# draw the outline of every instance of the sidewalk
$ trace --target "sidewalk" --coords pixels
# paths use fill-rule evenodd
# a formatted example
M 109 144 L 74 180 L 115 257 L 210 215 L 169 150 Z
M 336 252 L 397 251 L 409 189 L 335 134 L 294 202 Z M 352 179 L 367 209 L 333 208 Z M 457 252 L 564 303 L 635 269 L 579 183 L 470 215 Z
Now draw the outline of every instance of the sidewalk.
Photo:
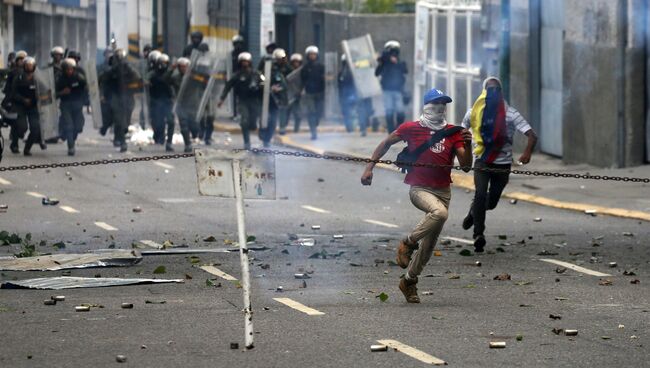
M 599 214 L 650 221 L 650 184 L 539 177 L 511 175 L 510 183 L 506 189 L 505 197 L 552 207 L 583 212 L 587 210 L 594 210 Z M 321 132 L 317 141 L 311 141 L 308 134 L 301 133 L 278 137 L 276 141 L 281 145 L 311 152 L 366 157 L 370 157 L 377 144 L 387 136 L 383 133 L 370 133 L 364 138 L 355 133 Z M 597 168 L 586 165 L 565 165 L 558 159 L 539 153 L 534 155 L 531 164 L 513 169 L 536 171 L 547 171 L 611 176 L 650 177 L 650 165 L 621 169 L 607 169 Z M 452 176 L 455 186 L 474 190 L 472 174 L 454 172 Z M 384 159 L 395 159 L 398 152 L 402 149 L 402 145 L 395 145 Z M 396 170 L 395 166 L 387 168 L 384 164 L 382 168 Z

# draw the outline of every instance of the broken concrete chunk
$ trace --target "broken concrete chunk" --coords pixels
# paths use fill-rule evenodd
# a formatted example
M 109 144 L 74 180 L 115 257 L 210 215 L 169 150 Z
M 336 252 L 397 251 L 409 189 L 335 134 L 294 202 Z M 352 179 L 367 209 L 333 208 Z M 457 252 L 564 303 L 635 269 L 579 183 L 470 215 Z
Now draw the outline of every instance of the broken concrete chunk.
M 90 310 L 90 306 L 83 305 L 81 306 L 75 306 L 75 311 L 78 312 L 89 312 Z
M 55 301 L 65 301 L 66 296 L 51 296 L 51 299 Z
M 388 346 L 384 345 L 371 345 L 371 352 L 384 352 L 388 351 Z
M 135 206 L 137 207 L 134 207 L 132 211 L 135 213 L 140 213 L 142 212 L 142 208 L 139 206 Z
M 42 198 L 42 204 L 45 205 L 54 206 L 58 205 L 60 201 L 58 199 L 54 198 L 44 197 L 46 198 Z
M 308 279 L 312 278 L 307 274 L 303 273 L 296 273 L 295 275 L 294 273 L 294 278 L 297 279 Z
M 48 305 L 48 306 L 52 305 L 56 305 L 57 301 L 52 299 L 49 299 L 44 301 L 44 305 Z
M 494 280 L 500 281 L 504 281 L 511 280 L 511 275 L 504 273 L 505 274 L 501 274 L 494 277 Z
M 127 361 L 127 357 L 124 355 L 117 355 L 116 357 L 116 361 L 119 363 L 125 363 Z
M 538 217 L 536 218 L 534 218 L 533 221 L 536 222 L 542 222 L 542 218 Z
M 321 228 L 321 226 L 319 225 L 313 225 L 311 226 L 312 230 L 320 230 Z
M 230 345 L 230 349 L 235 350 L 239 349 L 239 344 L 235 342 L 231 342 Z
M 344 235 L 340 234 L 335 234 L 334 236 L 333 234 L 333 239 L 340 240 L 344 238 Z
M 609 286 L 613 285 L 613 282 L 611 280 L 607 279 L 602 279 L 599 281 L 599 285 L 602 286 Z
M 311 247 L 315 245 L 316 243 L 315 239 L 311 238 L 299 238 L 292 243 L 292 245 L 302 246 Z
M 132 303 L 122 303 L 121 306 L 122 309 L 133 309 L 133 307 L 134 307 Z
M 562 318 L 562 316 L 558 315 L 550 314 L 549 317 L 550 319 L 557 320 L 561 320 Z
M 568 336 L 577 336 L 578 334 L 578 330 L 564 330 L 565 335 Z

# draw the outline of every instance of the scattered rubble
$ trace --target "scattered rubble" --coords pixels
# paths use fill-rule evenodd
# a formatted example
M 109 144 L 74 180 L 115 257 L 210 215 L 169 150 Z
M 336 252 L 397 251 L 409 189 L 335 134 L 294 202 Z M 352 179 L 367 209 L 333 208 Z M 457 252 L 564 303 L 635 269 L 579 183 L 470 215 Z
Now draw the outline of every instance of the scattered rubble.
M 116 357 L 116 361 L 119 363 L 125 363 L 127 361 L 127 357 L 124 355 L 117 355 Z
M 384 345 L 371 345 L 371 352 L 384 352 L 388 351 L 388 346 Z
M 502 349 L 506 347 L 506 342 L 490 342 L 489 345 L 490 348 L 493 349 Z
M 504 281 L 511 280 L 511 275 L 506 273 L 502 274 L 501 274 L 494 277 L 493 279 L 499 281 Z

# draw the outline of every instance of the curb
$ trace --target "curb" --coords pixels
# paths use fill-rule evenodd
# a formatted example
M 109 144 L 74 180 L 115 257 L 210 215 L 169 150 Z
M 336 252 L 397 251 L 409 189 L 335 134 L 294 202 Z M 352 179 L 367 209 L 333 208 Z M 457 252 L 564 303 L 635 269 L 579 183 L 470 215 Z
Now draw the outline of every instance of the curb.
M 216 122 L 213 124 L 215 132 L 226 132 L 232 134 L 241 134 L 241 130 L 240 126 L 236 123 L 228 123 Z M 319 133 L 342 133 L 346 131 L 344 126 L 322 126 L 318 128 Z M 309 127 L 303 127 L 300 129 L 300 133 L 309 133 Z M 289 134 L 293 133 L 293 129 L 291 129 Z
M 587 211 L 594 211 L 598 214 L 616 217 L 639 220 L 650 222 L 650 213 L 641 211 L 630 210 L 619 208 L 613 208 L 581 203 L 567 202 L 521 192 L 505 192 L 502 197 L 535 204 L 542 206 L 584 213 Z M 275 140 L 276 143 L 284 146 L 312 153 L 324 155 L 334 155 L 361 158 L 367 157 L 345 152 L 327 151 L 310 145 L 297 143 L 287 136 L 277 136 Z M 460 174 L 452 173 L 453 186 L 464 189 L 475 191 L 473 176 Z M 393 165 L 378 164 L 376 167 L 396 172 L 400 170 Z

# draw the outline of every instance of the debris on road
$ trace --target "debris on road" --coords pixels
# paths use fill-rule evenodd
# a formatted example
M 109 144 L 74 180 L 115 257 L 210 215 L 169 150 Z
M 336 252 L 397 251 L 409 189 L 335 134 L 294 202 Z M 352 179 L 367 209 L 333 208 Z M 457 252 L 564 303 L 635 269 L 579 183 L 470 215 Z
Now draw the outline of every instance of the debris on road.
M 578 334 L 578 330 L 564 330 L 565 336 L 577 336 Z
M 542 250 L 542 251 L 536 254 L 539 256 L 555 256 L 559 254 L 555 252 L 551 252 L 546 250 Z
M 125 363 L 127 361 L 127 357 L 123 355 L 117 355 L 116 357 L 116 361 L 119 363 Z
M 467 249 L 464 249 L 459 252 L 459 255 L 464 256 L 472 256 L 472 252 L 471 251 Z
M 121 306 L 122 309 L 133 309 L 134 305 L 131 303 L 122 303 Z
M 384 352 L 388 351 L 388 346 L 384 345 L 371 345 L 371 352 Z
M 320 230 L 321 228 L 321 226 L 319 225 L 312 225 L 311 228 L 313 230 Z
M 516 336 L 516 341 L 522 341 L 523 339 L 523 335 L 519 334 Z
M 626 269 L 623 273 L 624 276 L 636 276 L 636 273 L 632 271 L 628 271 Z
M 636 279 L 632 280 L 629 282 L 632 284 L 640 284 L 640 280 Z
M 133 208 L 132 211 L 132 212 L 136 213 L 140 213 L 142 212 L 142 208 L 139 206 L 137 206 Z
M 65 301 L 66 296 L 61 296 L 61 295 L 59 296 L 51 296 L 51 299 L 57 301 L 57 302 L 60 301 Z
M 205 242 L 215 242 L 218 240 L 213 236 L 209 236 L 205 238 L 202 240 Z
M 475 264 L 476 267 L 481 267 L 482 265 L 483 264 L 479 261 L 476 261 Z
M 622 235 L 628 237 L 634 237 L 634 234 L 630 232 L 623 232 Z
M 317 181 L 321 183 L 326 181 L 322 178 L 318 178 Z
M 350 266 L 355 267 L 363 267 L 363 265 L 358 263 L 350 262 L 352 263 L 349 263 Z
M 44 301 L 44 305 L 48 305 L 48 306 L 52 305 L 56 305 L 57 301 L 52 299 L 49 299 Z
M 542 222 L 542 218 L 536 217 L 538 218 L 534 218 L 533 221 L 536 222 Z
M 90 307 L 88 306 L 75 306 L 75 311 L 78 312 L 88 312 L 90 311 Z
M 283 286 L 279 286 L 276 288 L 276 292 L 282 292 L 284 291 Z
M 421 293 L 423 294 L 421 295 L 429 296 L 433 295 L 433 292 L 431 291 L 425 291 Z
M 506 342 L 490 342 L 489 345 L 490 348 L 493 349 L 502 349 L 506 347 Z
M 315 239 L 311 238 L 299 238 L 292 243 L 292 245 L 301 246 L 311 247 L 315 245 L 316 243 Z
M 90 288 L 144 284 L 169 283 L 183 283 L 183 279 L 132 279 L 110 278 L 96 278 L 72 277 L 62 276 L 64 277 L 41 278 L 27 279 L 23 280 L 5 281 L 0 285 L 1 289 L 24 289 L 55 290 L 59 290 L 77 288 Z
M 510 202 L 511 205 L 516 205 L 518 202 L 518 200 L 516 199 L 511 199 Z
M 499 281 L 504 281 L 511 280 L 511 275 L 504 273 L 505 274 L 501 274 L 494 277 L 493 279 Z
M 555 271 L 556 273 L 561 274 L 565 273 L 567 270 L 567 268 L 561 267 L 557 267 Z
M 340 240 L 344 238 L 344 235 L 339 234 L 335 234 L 334 236 L 333 234 L 333 239 Z
M 312 278 L 307 274 L 303 273 L 296 273 L 298 274 L 294 274 L 295 279 L 308 279 Z
M 593 209 L 587 209 L 583 212 L 587 215 L 589 215 L 595 217 L 597 214 L 597 210 Z
M 622 324 L 619 324 L 618 327 L 618 329 L 623 329 L 626 327 Z
M 377 297 L 376 295 L 376 298 L 379 298 L 381 302 L 386 302 L 389 298 L 389 296 L 385 293 L 384 292 L 380 293 Z
M 609 286 L 613 285 L 613 282 L 611 280 L 607 279 L 600 279 L 599 284 L 601 286 Z
M 461 278 L 460 275 L 454 274 L 453 274 L 449 276 L 448 275 L 448 279 L 452 280 L 456 280 Z
M 166 304 L 166 301 L 164 300 L 145 300 L 145 304 L 155 304 L 159 305 Z
M 46 198 L 42 198 L 42 205 L 47 206 L 55 206 L 59 204 L 60 202 L 58 199 L 54 198 L 44 197 Z
M 239 349 L 239 344 L 235 342 L 231 342 L 230 345 L 230 349 L 235 350 Z
M 550 319 L 557 320 L 561 320 L 563 316 L 559 315 L 550 314 L 549 317 Z
M 611 268 L 616 268 L 617 266 L 617 262 L 609 262 L 608 265 Z
M 68 269 L 104 267 L 125 266 L 131 266 L 139 263 L 142 259 L 141 254 L 134 250 L 112 250 L 109 252 L 104 252 L 80 254 L 61 254 L 31 257 L 7 259 L 0 259 L 0 270 L 7 271 L 52 271 Z
M 564 301 L 568 300 L 568 298 L 564 297 L 555 297 L 555 300 L 558 301 Z
M 4 204 L 0 204 L 0 213 L 6 213 L 8 209 L 8 205 Z
M 153 274 L 165 274 L 166 272 L 166 267 L 161 265 L 162 266 L 158 266 L 153 272 Z

